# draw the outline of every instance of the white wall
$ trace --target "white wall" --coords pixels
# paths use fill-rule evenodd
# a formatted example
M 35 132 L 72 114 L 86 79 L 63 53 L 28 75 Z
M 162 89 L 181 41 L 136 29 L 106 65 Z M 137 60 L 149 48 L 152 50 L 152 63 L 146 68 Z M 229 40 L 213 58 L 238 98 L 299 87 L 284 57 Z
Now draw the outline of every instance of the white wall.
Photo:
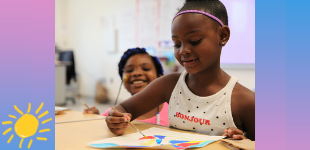
M 248 88 L 251 90 L 255 90 L 255 69 L 253 68 L 246 68 L 242 69 L 234 68 L 223 68 L 224 71 L 228 73 L 228 74 L 232 76 L 236 76 L 239 80 L 239 83 Z
M 115 49 L 115 37 L 104 37 L 106 32 L 103 28 L 102 21 L 102 17 L 107 16 L 113 16 L 118 17 L 119 13 L 125 10 L 130 10 L 135 11 L 135 0 L 59 0 L 55 0 L 55 43 L 61 49 L 70 49 L 74 50 L 76 65 L 76 69 L 78 74 L 79 90 L 81 95 L 93 97 L 95 93 L 96 82 L 105 78 L 105 85 L 108 89 L 111 100 L 115 100 L 121 81 L 118 75 L 117 66 L 119 60 L 122 53 L 111 53 L 111 47 Z M 236 76 L 240 79 L 240 83 L 251 89 L 255 88 L 255 69 L 223 69 L 230 74 Z M 123 100 L 130 96 L 130 95 L 123 87 L 119 99 Z M 119 26 L 116 18 L 115 20 L 115 26 Z
M 67 22 L 67 0 L 55 0 L 55 43 L 57 43 L 57 47 L 58 46 L 62 48 L 66 48 L 67 36 L 66 28 Z
M 76 69 L 78 74 L 79 90 L 81 95 L 93 97 L 95 93 L 95 88 L 97 81 L 104 79 L 107 81 L 105 85 L 108 89 L 111 98 L 113 101 L 116 97 L 121 81 L 118 75 L 117 66 L 121 53 L 111 53 L 110 51 L 111 44 L 114 45 L 114 43 L 104 41 L 103 39 L 106 39 L 102 25 L 102 17 L 107 15 L 118 16 L 118 13 L 122 10 L 126 10 L 129 8 L 135 10 L 135 0 L 90 0 L 92 1 L 84 0 L 55 0 L 55 43 L 61 49 L 70 49 L 74 50 L 76 65 Z M 131 95 L 125 90 L 123 89 L 119 99 L 125 99 Z

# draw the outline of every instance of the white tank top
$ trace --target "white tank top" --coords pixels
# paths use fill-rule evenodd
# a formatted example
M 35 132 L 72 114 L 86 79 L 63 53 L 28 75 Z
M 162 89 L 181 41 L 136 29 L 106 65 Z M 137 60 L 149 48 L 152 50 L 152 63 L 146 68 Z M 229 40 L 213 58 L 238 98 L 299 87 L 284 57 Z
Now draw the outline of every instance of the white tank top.
M 233 89 L 238 80 L 236 77 L 232 76 L 226 86 L 218 92 L 210 96 L 204 97 L 200 97 L 191 92 L 185 82 L 185 78 L 188 72 L 184 71 L 181 75 L 176 85 L 170 98 L 169 106 L 168 110 L 169 120 L 169 126 L 172 127 L 185 130 L 192 131 L 209 135 L 216 135 L 220 136 L 224 134 L 224 130 L 229 127 L 236 127 L 234 123 L 231 111 L 231 97 Z

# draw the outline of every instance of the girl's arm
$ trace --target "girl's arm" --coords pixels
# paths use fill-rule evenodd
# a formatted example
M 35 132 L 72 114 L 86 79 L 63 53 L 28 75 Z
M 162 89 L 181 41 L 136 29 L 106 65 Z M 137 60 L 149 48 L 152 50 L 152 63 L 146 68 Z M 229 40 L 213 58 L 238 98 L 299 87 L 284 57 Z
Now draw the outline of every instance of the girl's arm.
M 127 120 L 133 120 L 155 108 L 161 104 L 165 102 L 169 102 L 170 97 L 175 86 L 179 78 L 180 73 L 172 73 L 158 78 L 152 82 L 145 88 L 141 91 L 115 107 L 118 112 L 113 111 L 113 109 L 109 112 L 106 118 L 107 125 L 112 132 L 117 135 L 122 135 L 125 130 L 128 126 L 127 124 Z M 125 113 L 129 113 L 125 115 Z
M 246 132 L 246 137 L 251 140 L 255 142 L 255 94 L 251 91 L 238 83 L 237 83 L 234 90 L 233 91 L 232 100 L 232 104 L 231 104 L 235 123 L 238 122 L 239 126 L 241 126 L 242 127 L 244 132 Z
M 246 137 L 253 141 L 255 141 L 255 97 L 253 93 L 250 93 L 247 98 L 248 98 L 247 103 L 246 101 L 245 106 L 242 114 L 242 119 L 246 133 L 247 133 Z
M 165 102 L 169 103 L 169 100 L 173 90 L 177 82 L 180 75 L 180 73 L 172 73 L 174 74 L 169 74 L 156 79 L 152 82 L 144 89 L 127 100 L 119 104 L 125 109 L 126 112 L 131 113 L 132 116 L 131 120 L 133 120 L 142 115 L 157 107 L 161 104 Z
M 232 114 L 234 122 L 237 127 L 230 127 L 224 130 L 224 135 L 222 136 L 227 136 L 234 139 L 243 139 L 247 138 L 253 141 L 255 141 L 255 94 L 251 91 L 245 87 L 238 83 L 236 83 L 235 87 L 232 93 L 231 102 L 231 106 Z M 243 136 L 245 131 L 246 133 L 246 137 Z

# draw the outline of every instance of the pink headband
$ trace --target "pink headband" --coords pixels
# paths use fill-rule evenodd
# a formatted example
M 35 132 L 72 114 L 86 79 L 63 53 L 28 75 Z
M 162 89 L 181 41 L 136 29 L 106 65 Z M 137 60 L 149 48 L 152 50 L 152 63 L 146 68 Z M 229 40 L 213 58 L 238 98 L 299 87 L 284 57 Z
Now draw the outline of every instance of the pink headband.
M 214 16 L 210 14 L 203 11 L 195 10 L 186 10 L 181 12 L 180 12 L 177 14 L 176 15 L 173 19 L 173 20 L 178 16 L 185 13 L 199 13 L 207 16 L 213 19 L 218 22 L 221 26 L 225 26 L 224 25 L 221 21 L 221 20 Z

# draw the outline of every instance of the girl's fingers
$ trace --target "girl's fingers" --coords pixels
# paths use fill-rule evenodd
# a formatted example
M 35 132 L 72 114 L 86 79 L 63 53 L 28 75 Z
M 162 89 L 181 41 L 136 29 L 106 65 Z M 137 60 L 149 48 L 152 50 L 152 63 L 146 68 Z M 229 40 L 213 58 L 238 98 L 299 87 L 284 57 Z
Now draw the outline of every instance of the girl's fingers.
M 92 114 L 98 114 L 98 110 L 97 109 L 93 109 L 91 110 Z
M 226 133 L 228 133 L 228 128 L 227 128 L 223 131 Z
M 125 113 L 124 116 L 129 122 L 131 119 L 131 114 L 129 113 Z
M 130 126 L 128 122 L 131 118 L 131 114 L 127 113 L 121 113 L 117 111 L 111 110 L 110 110 L 108 114 L 108 115 L 105 120 L 109 129 L 111 130 L 111 132 L 117 135 L 122 135 L 124 133 L 125 129 L 129 127 Z
M 112 129 L 119 128 L 127 128 L 129 124 L 127 123 L 107 123 L 108 128 Z
M 247 139 L 242 135 L 232 135 L 234 136 L 231 138 L 239 140 Z
M 115 111 L 111 109 L 108 113 L 108 116 L 120 117 L 124 117 L 124 113 L 123 113 L 116 111 Z
M 123 128 L 113 128 L 115 129 L 110 129 L 112 133 L 116 134 L 117 135 L 122 135 L 124 133 L 125 129 Z
M 246 139 L 247 138 L 243 136 L 243 131 L 242 131 L 239 129 L 235 127 L 230 127 L 224 130 L 225 134 L 224 132 L 223 136 L 227 136 L 227 137 L 240 140 L 242 139 Z
M 84 114 L 88 112 L 88 109 L 84 109 L 84 113 L 83 111 Z
M 230 127 L 228 128 L 227 129 L 227 130 L 225 128 L 224 133 L 225 131 L 226 130 L 227 132 L 225 133 L 228 133 L 234 135 L 238 134 L 239 135 L 243 135 L 243 131 L 240 130 L 234 127 Z
M 85 113 L 92 114 L 99 114 L 98 108 L 97 110 L 95 106 L 94 106 L 88 109 L 84 109 L 84 113 L 83 111 L 84 115 Z
M 107 121 L 105 122 L 112 123 L 127 123 L 127 119 L 125 117 L 121 117 L 107 116 L 105 120 Z
M 130 126 L 127 122 L 127 125 L 126 125 L 122 127 L 123 126 L 119 126 L 118 125 L 120 124 L 115 124 L 107 123 L 108 126 L 111 132 L 117 135 L 122 135 L 124 133 L 125 129 L 129 127 Z M 116 128 L 110 126 L 114 126 L 114 125 L 118 126 L 118 127 Z

